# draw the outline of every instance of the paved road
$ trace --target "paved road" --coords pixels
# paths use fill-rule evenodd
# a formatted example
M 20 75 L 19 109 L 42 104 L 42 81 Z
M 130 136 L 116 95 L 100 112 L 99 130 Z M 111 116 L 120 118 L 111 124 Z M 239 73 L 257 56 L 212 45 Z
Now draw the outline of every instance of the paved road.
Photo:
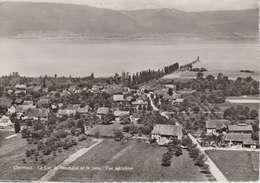
M 228 182 L 228 181 L 224 175 L 218 168 L 215 164 L 208 156 L 204 151 L 204 150 L 197 141 L 191 134 L 188 134 L 188 135 L 191 139 L 194 144 L 197 144 L 197 148 L 204 154 L 206 155 L 207 159 L 206 163 L 209 165 L 210 169 L 210 170 L 212 174 L 216 179 L 219 182 Z
M 80 157 L 84 154 L 86 153 L 94 147 L 103 141 L 103 139 L 96 139 L 97 143 L 96 143 L 91 146 L 87 148 L 83 148 L 72 154 L 60 164 L 56 167 L 63 166 L 65 167 L 68 166 L 74 161 Z M 59 169 L 50 169 L 44 176 L 39 179 L 39 181 L 47 181 L 51 179 L 56 173 Z

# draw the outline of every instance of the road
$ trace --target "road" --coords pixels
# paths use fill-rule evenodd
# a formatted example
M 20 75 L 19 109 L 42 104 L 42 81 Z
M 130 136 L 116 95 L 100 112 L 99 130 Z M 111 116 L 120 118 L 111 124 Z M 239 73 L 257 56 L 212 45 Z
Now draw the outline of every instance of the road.
M 72 154 L 60 164 L 57 167 L 61 166 L 66 167 L 68 166 L 73 162 L 84 154 L 86 153 L 94 147 L 103 141 L 103 139 L 96 139 L 97 143 L 96 143 L 91 146 L 87 148 L 83 148 Z M 57 168 L 53 168 L 55 169 L 50 169 L 44 176 L 39 179 L 39 181 L 47 181 L 51 179 L 56 173 L 59 169 Z

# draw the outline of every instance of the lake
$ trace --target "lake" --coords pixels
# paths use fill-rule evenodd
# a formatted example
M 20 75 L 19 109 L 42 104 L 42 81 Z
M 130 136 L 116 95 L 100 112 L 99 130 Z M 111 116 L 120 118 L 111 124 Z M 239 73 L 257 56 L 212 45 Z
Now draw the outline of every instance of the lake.
M 205 67 L 209 69 L 226 70 L 237 70 L 246 69 L 259 71 L 258 50 L 258 41 L 206 41 L 198 40 L 176 41 L 163 42 L 155 41 L 129 41 L 107 40 L 97 41 L 99 40 L 62 40 L 40 39 L 0 39 L 0 75 L 7 75 L 14 71 L 18 71 L 21 76 L 38 76 L 47 74 L 53 77 L 55 73 L 59 76 L 89 76 L 93 71 L 96 76 L 110 76 L 123 71 L 131 73 L 149 69 L 161 69 L 165 66 L 178 62 L 180 65 L 188 63 L 200 57 L 201 61 L 193 67 Z

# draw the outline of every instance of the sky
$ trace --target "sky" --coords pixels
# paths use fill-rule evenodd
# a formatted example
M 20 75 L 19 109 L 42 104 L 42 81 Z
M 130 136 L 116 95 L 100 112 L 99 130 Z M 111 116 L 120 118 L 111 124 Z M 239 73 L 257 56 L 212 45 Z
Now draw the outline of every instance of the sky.
M 110 9 L 117 10 L 129 10 L 148 9 L 169 8 L 173 8 L 185 11 L 195 11 L 199 12 L 204 11 L 227 10 L 253 9 L 258 8 L 259 4 L 258 5 L 258 0 L 0 0 L 0 2 L 7 1 L 24 2 L 22 1 L 33 2 L 49 2 L 60 3 L 73 4 L 86 5 L 94 7 Z

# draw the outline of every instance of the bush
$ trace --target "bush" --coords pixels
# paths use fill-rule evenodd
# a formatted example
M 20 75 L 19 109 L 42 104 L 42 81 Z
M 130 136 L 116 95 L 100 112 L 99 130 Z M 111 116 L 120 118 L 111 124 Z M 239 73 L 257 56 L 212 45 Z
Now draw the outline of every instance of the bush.
M 80 134 L 78 140 L 78 141 L 82 141 L 87 139 L 86 135 L 84 134 Z
M 47 145 L 45 146 L 44 147 L 42 151 L 42 154 L 45 155 L 49 155 L 52 151 L 52 150 L 51 146 Z
M 98 131 L 96 131 L 93 137 L 96 138 L 100 138 L 100 132 Z

